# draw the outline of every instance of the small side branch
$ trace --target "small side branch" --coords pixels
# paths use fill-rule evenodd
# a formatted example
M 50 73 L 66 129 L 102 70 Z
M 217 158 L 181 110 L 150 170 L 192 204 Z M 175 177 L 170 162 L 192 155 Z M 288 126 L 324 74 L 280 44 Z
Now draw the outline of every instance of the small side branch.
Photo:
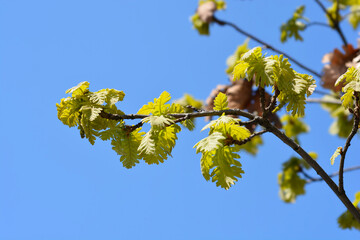
M 280 92 L 278 88 L 275 88 L 275 92 L 271 99 L 269 106 L 267 106 L 265 110 L 266 112 L 270 112 L 274 110 L 276 107 L 276 102 L 278 95 L 279 97 Z
M 320 74 L 301 63 L 286 53 L 282 51 L 277 49 L 269 44 L 250 34 L 241 29 L 236 25 L 230 22 L 225 21 L 217 19 L 216 17 L 213 17 L 213 22 L 214 22 L 222 26 L 227 25 L 233 28 L 238 32 L 246 36 L 263 45 L 267 48 L 270 49 L 275 52 L 283 55 L 300 67 L 318 77 L 321 78 L 321 74 Z
M 360 170 L 360 166 L 355 166 L 353 167 L 347 168 L 343 170 L 343 173 L 357 170 Z M 320 181 L 324 181 L 323 180 L 322 178 L 313 178 L 311 177 L 307 182 L 307 183 L 311 183 Z M 339 172 L 336 172 L 329 175 L 330 179 L 331 178 L 335 177 L 339 175 Z
M 343 175 L 345 159 L 349 146 L 350 148 L 352 138 L 354 137 L 358 130 L 359 125 L 360 121 L 360 116 L 359 97 L 359 92 L 355 92 L 354 94 L 355 96 L 355 100 L 354 117 L 354 121 L 352 129 L 347 139 L 344 147 L 341 153 L 341 157 L 339 169 L 339 190 L 340 192 L 344 192 Z
M 315 1 L 320 7 L 328 17 L 332 23 L 334 27 L 334 28 L 338 33 L 340 37 L 341 38 L 344 45 L 347 46 L 348 44 L 346 39 L 340 27 L 339 20 L 339 1 L 337 1 L 336 18 L 335 20 L 332 15 L 328 12 L 326 8 L 320 0 L 315 0 Z

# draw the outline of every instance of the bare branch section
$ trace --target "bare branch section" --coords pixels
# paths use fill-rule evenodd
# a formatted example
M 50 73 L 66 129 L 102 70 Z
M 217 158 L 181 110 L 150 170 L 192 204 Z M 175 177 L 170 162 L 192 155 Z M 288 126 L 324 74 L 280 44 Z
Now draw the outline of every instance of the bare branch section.
M 354 137 L 358 130 L 359 125 L 360 121 L 360 115 L 359 96 L 359 92 L 355 92 L 354 94 L 355 96 L 355 100 L 354 117 L 354 121 L 352 129 L 347 139 L 344 147 L 340 154 L 341 154 L 341 157 L 339 169 L 339 191 L 341 192 L 345 192 L 344 190 L 343 177 L 344 167 L 346 154 L 348 150 L 349 146 L 350 148 L 352 138 Z
M 250 34 L 241 29 L 236 25 L 230 22 L 217 19 L 216 17 L 213 17 L 213 22 L 214 22 L 222 26 L 226 25 L 231 27 L 235 29 L 238 32 L 246 36 L 263 45 L 267 48 L 270 49 L 275 52 L 283 55 L 300 67 L 318 77 L 321 78 L 321 74 L 320 74 L 301 63 L 292 57 L 288 54 L 282 51 L 277 49 L 269 44 Z
M 350 167 L 343 170 L 344 174 L 346 172 L 356 171 L 354 170 L 360 170 L 360 166 L 353 166 L 355 167 Z M 307 182 L 307 183 L 311 183 L 320 181 L 324 181 L 323 180 L 322 178 L 316 178 L 310 177 L 308 181 Z M 328 176 L 332 178 L 338 176 L 339 174 L 339 172 L 336 172 L 331 174 Z
M 288 137 L 271 123 L 270 121 L 264 118 L 241 110 L 235 109 L 227 109 L 229 110 L 213 111 L 208 111 L 188 113 L 174 114 L 169 114 L 167 115 L 175 118 L 180 121 L 182 121 L 191 118 L 210 116 L 233 115 L 241 116 L 255 121 L 265 129 L 255 134 L 258 135 L 268 132 L 271 132 L 283 142 L 290 147 L 304 159 L 317 173 L 327 184 L 338 197 L 349 211 L 355 218 L 360 223 L 360 213 L 348 198 L 344 192 L 340 192 L 338 187 L 332 179 L 310 155 L 294 141 Z M 122 115 L 110 114 L 103 111 L 100 116 L 105 118 L 114 120 L 133 119 L 142 119 L 149 116 L 147 115 L 136 115 L 138 114 Z

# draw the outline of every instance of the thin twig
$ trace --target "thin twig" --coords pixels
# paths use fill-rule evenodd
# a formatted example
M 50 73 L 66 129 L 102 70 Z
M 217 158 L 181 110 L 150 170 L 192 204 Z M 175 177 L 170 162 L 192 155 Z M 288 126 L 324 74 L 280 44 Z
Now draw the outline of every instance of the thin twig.
M 187 105 L 186 108 L 188 108 L 196 112 L 203 112 L 204 110 L 203 109 L 199 109 L 194 107 L 190 105 Z
M 267 47 L 266 48 L 270 49 L 273 51 L 283 55 L 300 67 L 311 73 L 316 76 L 320 78 L 321 76 L 322 75 L 313 70 L 307 67 L 286 53 L 282 51 L 277 49 L 269 44 L 250 34 L 241 29 L 236 25 L 230 22 L 225 21 L 217 19 L 216 17 L 213 17 L 213 22 L 214 22 L 222 26 L 225 25 L 227 25 L 233 28 L 240 33 L 246 36 L 263 45 Z
M 299 172 L 300 172 L 309 180 L 307 181 L 315 180 L 315 178 L 314 178 L 305 172 L 303 168 L 300 166 L 298 167 L 300 167 Z
M 320 7 L 328 17 L 332 23 L 334 27 L 334 28 L 338 33 L 342 40 L 344 45 L 347 46 L 347 41 L 340 27 L 339 21 L 339 3 L 337 0 L 337 10 L 336 8 L 337 19 L 334 19 L 330 13 L 328 12 L 326 8 L 320 0 L 315 0 L 315 1 Z
M 305 28 L 307 28 L 313 26 L 322 26 L 327 27 L 332 29 L 331 26 L 328 25 L 328 24 L 320 22 L 309 22 L 311 23 L 307 23 L 305 26 Z
M 360 166 L 353 166 L 355 167 L 350 167 L 343 170 L 343 173 L 357 170 L 360 170 Z M 309 180 L 308 179 L 307 183 L 311 183 L 320 181 L 324 181 L 323 180 L 322 178 L 313 178 Z M 339 172 L 336 172 L 329 175 L 330 179 L 331 178 L 335 177 L 339 175 Z
M 227 109 L 229 110 L 213 111 L 208 111 L 191 113 L 181 114 L 169 114 L 167 115 L 179 119 L 186 118 L 212 116 L 219 116 L 223 114 L 228 115 L 236 115 L 245 117 L 251 120 L 257 119 L 257 122 L 265 129 L 262 131 L 268 131 L 272 133 L 301 156 L 318 174 L 327 184 L 338 197 L 349 211 L 360 224 L 360 213 L 348 198 L 344 192 L 340 192 L 337 185 L 335 183 L 326 173 L 316 161 L 302 148 L 294 141 L 288 137 L 281 131 L 273 125 L 272 125 L 270 121 L 266 119 L 244 111 L 236 109 Z M 110 114 L 103 111 L 100 114 L 100 116 L 105 118 L 114 120 L 133 119 L 140 119 L 150 116 L 148 115 L 138 115 L 134 114 L 128 115 L 124 115 Z
M 314 98 L 308 98 L 310 99 L 306 99 L 306 102 L 310 103 L 314 103 L 329 104 L 341 105 L 342 104 L 340 100 L 330 100 Z
M 320 91 L 322 90 L 315 89 L 313 93 L 321 95 L 329 95 L 330 93 L 331 92 Z
M 256 116 L 256 115 L 250 113 L 242 110 L 236 109 L 227 109 L 229 110 L 213 111 L 194 112 L 192 113 L 185 113 L 167 114 L 168 116 L 176 118 L 182 118 L 187 116 L 190 118 L 198 117 L 213 116 L 221 116 L 222 114 L 229 115 L 236 115 L 240 116 L 245 117 L 251 120 L 257 117 Z M 121 120 L 132 119 L 130 120 L 137 119 L 142 119 L 148 117 L 149 115 L 132 114 L 126 115 L 122 115 L 106 113 L 107 112 L 102 111 L 100 114 L 101 117 L 112 120 Z
M 265 90 L 263 87 L 259 87 L 258 89 L 260 97 L 260 106 L 262 111 L 262 115 L 265 119 L 267 114 L 266 108 L 267 107 L 266 105 Z
M 265 110 L 266 112 L 270 112 L 276 108 L 276 102 L 278 95 L 279 97 L 280 92 L 278 88 L 276 87 L 275 86 L 275 90 L 274 94 L 271 99 L 270 103 L 266 108 Z
M 341 154 L 341 157 L 339 169 L 339 190 L 340 192 L 344 192 L 343 175 L 345 158 L 349 147 L 350 147 L 352 138 L 354 137 L 358 130 L 360 121 L 360 116 L 359 97 L 359 92 L 354 92 L 355 98 L 355 99 L 354 120 L 352 129 L 347 139 L 344 147 L 340 154 Z

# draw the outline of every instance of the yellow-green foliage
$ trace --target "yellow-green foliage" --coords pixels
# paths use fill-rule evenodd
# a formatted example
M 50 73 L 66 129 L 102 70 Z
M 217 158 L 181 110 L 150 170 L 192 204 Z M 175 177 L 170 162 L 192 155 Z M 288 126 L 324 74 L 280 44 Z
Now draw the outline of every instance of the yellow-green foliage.
M 343 105 L 346 109 L 351 108 L 353 107 L 354 103 L 355 96 L 354 95 L 355 92 L 360 92 L 360 72 L 358 68 L 350 67 L 344 74 L 339 77 L 335 84 L 335 86 L 340 85 L 338 84 L 343 83 L 346 85 L 341 90 L 345 93 L 341 98 Z
M 71 97 L 63 98 L 59 104 L 56 104 L 58 112 L 58 118 L 66 125 L 70 127 L 78 126 L 82 137 L 86 137 L 92 145 L 97 137 L 101 136 L 101 131 L 104 130 L 111 129 L 124 123 L 120 122 L 119 123 L 99 117 L 99 114 L 103 111 L 115 114 L 124 114 L 116 108 L 115 103 L 123 100 L 125 94 L 121 91 L 113 89 L 104 89 L 97 92 L 89 92 L 89 82 L 83 82 L 65 92 L 72 95 Z
M 210 129 L 209 136 L 198 142 L 195 146 L 197 153 L 202 152 L 201 163 L 201 167 L 202 173 L 205 179 L 208 180 L 212 179 L 213 182 L 216 182 L 216 185 L 226 189 L 229 189 L 241 176 L 244 172 L 241 167 L 241 163 L 237 159 L 241 157 L 236 153 L 240 150 L 240 146 L 235 146 L 230 142 L 234 140 L 241 141 L 251 136 L 249 130 L 239 125 L 240 120 L 223 115 L 216 120 L 212 121 L 201 130 Z M 214 101 L 214 109 L 223 110 L 227 109 L 227 99 L 225 94 L 219 94 Z
M 278 182 L 280 189 L 279 194 L 281 199 L 285 202 L 290 203 L 294 203 L 297 197 L 297 196 L 305 194 L 305 188 L 306 181 L 299 176 L 299 172 L 301 168 L 309 169 L 311 167 L 302 159 L 297 158 L 293 157 L 283 164 L 282 172 L 278 174 Z M 313 153 L 311 157 L 316 157 Z
M 261 87 L 272 86 L 274 90 L 276 87 L 280 92 L 278 99 L 280 103 L 275 111 L 286 105 L 286 110 L 293 115 L 304 116 L 305 110 L 306 98 L 312 94 L 316 86 L 315 81 L 310 75 L 298 73 L 291 68 L 291 64 L 282 55 L 266 57 L 263 55 L 260 47 L 256 47 L 243 54 L 235 67 L 233 72 L 235 80 L 242 78 L 250 79 L 255 78 L 255 85 Z
M 304 22 L 302 21 L 307 21 L 308 23 L 308 19 L 303 16 L 305 10 L 305 6 L 303 5 L 296 9 L 293 15 L 286 23 L 282 24 L 281 29 L 281 42 L 286 42 L 289 38 L 294 37 L 296 41 L 297 40 L 298 40 L 302 41 L 303 39 L 300 34 L 299 32 L 305 30 L 306 26 Z
M 360 224 L 348 210 L 342 214 L 338 219 L 338 223 L 340 228 L 345 229 L 350 229 L 354 228 L 360 230 Z M 357 192 L 355 195 L 355 201 L 354 199 L 353 204 L 357 209 L 359 212 L 360 210 L 359 206 L 360 200 L 360 192 Z

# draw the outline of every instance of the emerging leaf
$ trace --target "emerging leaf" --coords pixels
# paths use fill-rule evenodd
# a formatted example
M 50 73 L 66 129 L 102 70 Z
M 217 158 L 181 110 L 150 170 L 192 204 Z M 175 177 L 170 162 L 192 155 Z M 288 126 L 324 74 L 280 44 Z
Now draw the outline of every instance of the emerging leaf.
M 330 159 L 331 161 L 331 165 L 333 165 L 336 158 L 337 157 L 342 153 L 342 147 L 338 147 L 334 153 L 331 157 Z
M 220 92 L 217 96 L 214 101 L 214 110 L 218 110 L 217 111 L 229 109 L 228 107 L 227 96 L 223 93 Z

